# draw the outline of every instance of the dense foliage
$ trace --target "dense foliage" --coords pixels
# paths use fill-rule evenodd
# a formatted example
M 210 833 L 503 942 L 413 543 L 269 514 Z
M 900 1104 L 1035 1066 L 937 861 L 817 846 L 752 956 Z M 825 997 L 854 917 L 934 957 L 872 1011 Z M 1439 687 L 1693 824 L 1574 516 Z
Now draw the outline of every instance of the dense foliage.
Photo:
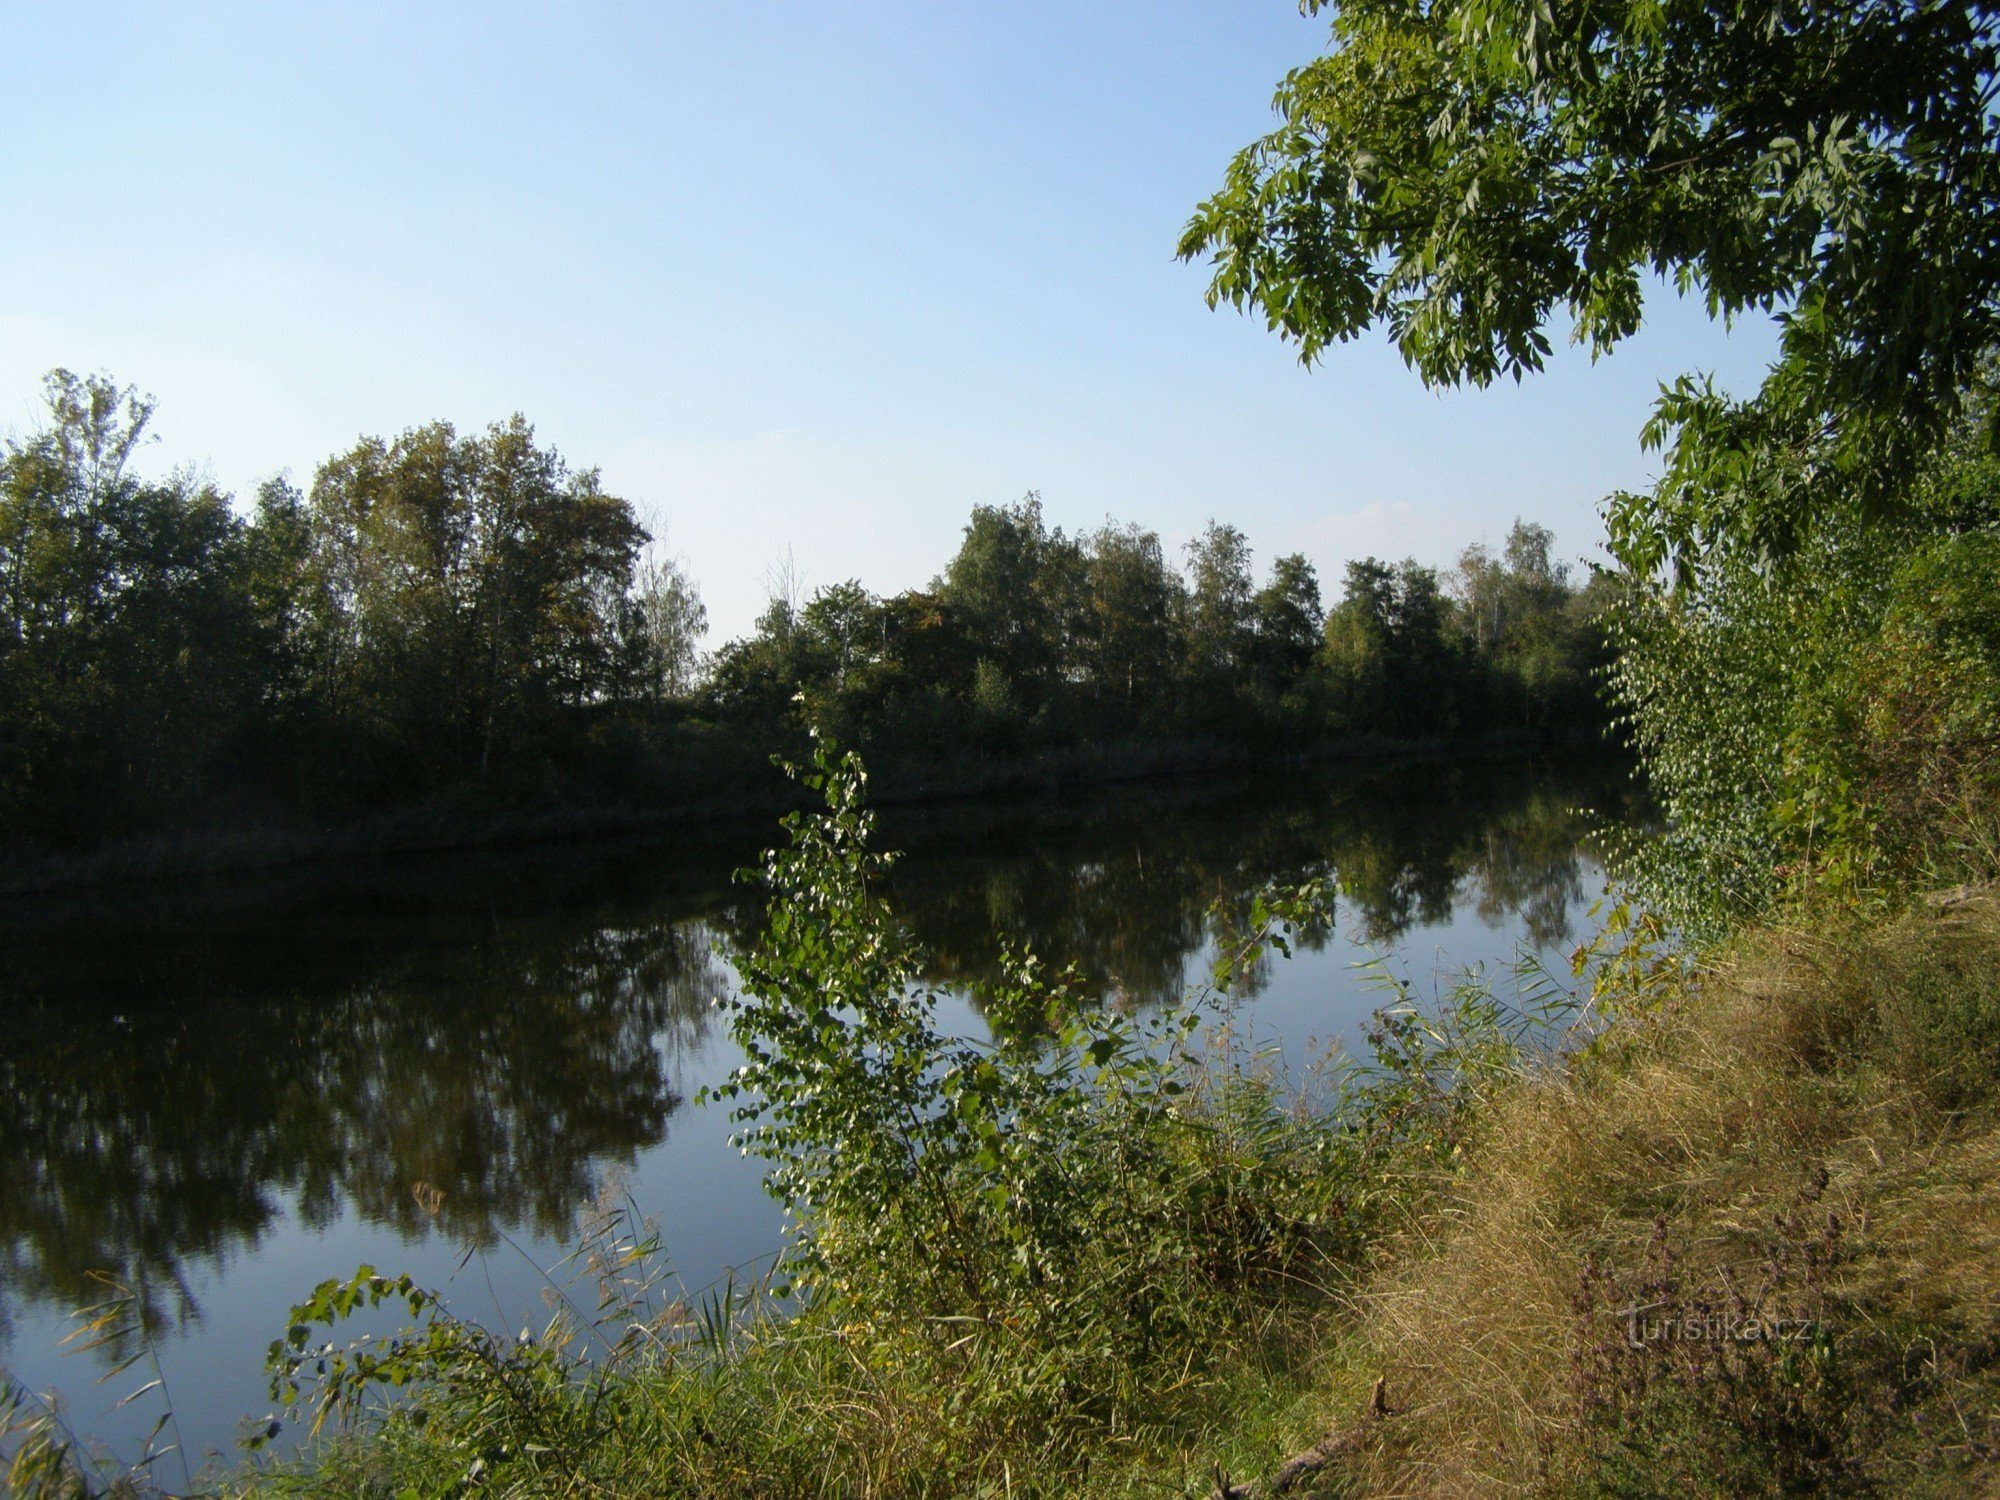
M 1053 749 L 1116 741 L 1200 740 L 1304 749 L 1339 734 L 1414 740 L 1512 729 L 1588 745 L 1602 726 L 1595 676 L 1608 657 L 1602 617 L 1611 596 L 1605 583 L 1572 586 L 1547 529 L 1517 522 L 1501 557 L 1474 546 L 1448 574 L 1407 561 L 1393 568 L 1372 558 L 1350 565 L 1342 600 L 1326 612 L 1315 570 L 1301 555 L 1278 557 L 1260 588 L 1246 537 L 1215 521 L 1186 548 L 1186 568 L 1174 569 L 1157 533 L 1114 523 L 1075 539 L 1046 525 L 1037 496 L 1010 506 L 975 508 L 957 555 L 929 589 L 880 600 L 851 583 L 820 590 L 802 604 L 775 599 L 753 636 L 720 652 L 709 689 L 718 715 L 783 728 L 821 727 L 868 750 L 872 765 L 894 769 L 908 756 Z
M 1897 518 L 1823 525 L 1783 560 L 1759 569 L 1740 556 L 1710 569 L 1696 589 L 1637 595 L 1622 615 L 1615 684 L 1632 711 L 1634 734 L 1672 823 L 1661 835 L 1634 844 L 1628 866 L 1655 906 L 1689 931 L 1719 934 L 1784 897 L 1848 900 L 1989 878 L 2000 869 L 2000 468 L 1976 434 L 1936 457 Z
M 470 438 L 437 423 L 388 442 L 369 439 L 322 465 L 306 493 L 274 480 L 246 521 L 214 487 L 187 474 L 149 482 L 134 471 L 153 405 L 103 379 L 51 374 L 46 426 L 0 459 L 0 835 L 71 844 L 170 826 L 198 815 L 253 820 L 363 811 L 490 774 L 586 736 L 606 704 L 642 697 L 685 643 L 660 637 L 674 622 L 633 589 L 635 560 L 646 537 L 627 505 L 541 447 L 519 417 Z
M 543 446 L 519 416 L 472 436 L 439 422 L 330 457 L 303 490 L 274 479 L 247 516 L 196 476 L 142 479 L 135 465 L 154 407 L 108 380 L 54 373 L 44 427 L 0 457 L 0 843 L 71 847 L 195 825 L 327 825 L 423 803 L 477 819 L 583 807 L 606 813 L 779 795 L 762 768 L 820 727 L 862 747 L 888 775 L 919 781 L 948 766 L 1173 742 L 1298 753 L 1339 735 L 1428 740 L 1496 730 L 1590 744 L 1601 728 L 1593 675 L 1606 659 L 1602 585 L 1572 588 L 1544 529 L 1518 523 L 1502 558 L 1474 547 L 1456 572 L 1357 563 L 1331 616 L 1304 557 L 1279 557 L 1260 587 L 1243 533 L 1213 522 L 1176 567 L 1155 532 L 1112 523 L 1077 539 L 1045 526 L 1037 499 L 975 509 L 958 553 L 929 588 L 880 599 L 853 582 L 774 598 L 752 634 L 704 658 L 705 609 L 682 565 L 655 553 L 630 504 Z
M 1826 511 L 1841 487 L 1872 512 L 1894 507 L 1903 481 L 1960 410 L 2000 329 L 2000 128 L 1993 110 L 1995 11 L 1981 0 L 1900 0 L 1878 5 L 1737 4 L 1732 0 L 1622 0 L 1609 4 L 1452 0 L 1442 4 L 1306 2 L 1334 12 L 1332 51 L 1286 77 L 1275 102 L 1284 123 L 1236 156 L 1221 190 L 1199 207 L 1180 244 L 1183 257 L 1214 256 L 1210 301 L 1257 307 L 1308 357 L 1381 323 L 1426 382 L 1482 382 L 1539 368 L 1550 349 L 1546 327 L 1560 308 L 1593 351 L 1608 350 L 1640 326 L 1647 273 L 1670 275 L 1723 316 L 1785 308 L 1782 357 L 1760 394 L 1741 404 L 1684 381 L 1663 400 L 1658 439 L 1674 438 L 1670 483 L 1648 502 L 1613 507 L 1614 544 L 1647 571 L 1673 553 L 1684 565 L 1721 540 L 1781 546 L 1803 518 Z
M 255 551 L 224 497 L 189 475 L 143 483 L 129 469 L 152 407 L 106 385 L 58 374 L 49 380 L 51 426 L 27 444 L 11 447 L 0 469 L 0 822 L 11 829 L 46 830 L 79 820 L 86 834 L 119 829 L 149 808 L 193 794 L 254 700 L 269 639 L 254 611 Z
M 1214 1312 L 1161 1293 L 1189 1282 L 1212 1284 L 1226 1298 L 1241 1284 L 1279 1273 L 1307 1276 L 1341 1231 L 1330 1139 L 1305 1120 L 1288 1131 L 1272 1100 L 1239 1099 L 1239 1115 L 1194 1110 L 1185 1045 L 1201 1017 L 1181 1004 L 1140 1022 L 1095 1007 L 1074 975 L 1047 974 L 1029 954 L 1012 954 L 984 1000 L 997 1034 L 993 1044 L 949 1034 L 936 1017 L 938 993 L 921 982 L 923 958 L 873 888 L 888 862 L 874 850 L 858 760 L 821 749 L 807 782 L 826 797 L 824 814 L 791 817 L 792 848 L 772 854 L 764 875 L 775 895 L 764 930 L 739 965 L 746 997 L 733 1005 L 732 1028 L 749 1061 L 723 1090 L 797 1228 L 782 1271 L 802 1296 L 878 1336 L 942 1320 L 955 1343 L 1017 1342 L 1027 1352 L 1004 1399 L 1043 1406 L 1052 1420 L 1133 1407 L 1146 1393 L 1135 1380 L 1168 1349 L 1184 1350 Z

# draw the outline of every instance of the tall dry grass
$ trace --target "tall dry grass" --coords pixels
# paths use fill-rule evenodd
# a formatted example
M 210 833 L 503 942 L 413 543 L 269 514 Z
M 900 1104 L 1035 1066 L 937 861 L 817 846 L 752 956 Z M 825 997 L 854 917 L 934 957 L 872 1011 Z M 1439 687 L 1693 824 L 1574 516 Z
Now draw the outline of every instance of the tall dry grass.
M 1319 1481 L 1327 1492 L 1375 1495 L 1553 1494 L 1980 1493 L 2000 1491 L 2000 1106 L 2000 901 L 1983 893 L 1867 930 L 1755 935 L 1563 1068 L 1521 1076 L 1489 1093 L 1463 1167 L 1381 1250 L 1346 1339 L 1348 1386 L 1328 1393 L 1331 1408 L 1358 1410 L 1364 1384 L 1379 1375 L 1392 1415 Z

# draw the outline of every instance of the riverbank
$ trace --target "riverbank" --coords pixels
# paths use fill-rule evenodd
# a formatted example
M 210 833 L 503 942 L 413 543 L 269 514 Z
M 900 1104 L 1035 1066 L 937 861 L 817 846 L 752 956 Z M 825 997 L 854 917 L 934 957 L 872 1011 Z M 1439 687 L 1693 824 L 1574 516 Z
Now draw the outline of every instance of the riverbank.
M 1405 1223 L 1391 1230 L 1332 1341 L 1323 1402 L 1347 1444 L 1329 1471 L 1342 1493 L 1837 1494 L 1956 1495 L 1993 1492 L 2000 1469 L 2000 1025 L 2000 901 L 1992 889 L 1947 891 L 1903 914 L 1788 925 L 1749 932 L 1684 975 L 1664 966 L 1611 971 L 1611 1028 L 1566 1067 L 1508 1077 L 1483 1098 L 1457 1168 L 1438 1177 Z M 1365 1418 L 1374 1381 L 1386 1395 L 1383 1418 Z
M 7 997 L 0 1177 L 19 1189 L 0 1198 L 0 1364 L 36 1392 L 58 1392 L 72 1429 L 130 1462 L 161 1409 L 157 1394 L 115 1410 L 141 1378 L 93 1384 L 102 1367 L 57 1349 L 76 1309 L 104 1297 L 95 1270 L 137 1289 L 191 1288 L 191 1305 L 157 1294 L 155 1338 L 180 1432 L 199 1471 L 212 1449 L 231 1459 L 241 1418 L 270 1410 L 263 1350 L 310 1287 L 365 1262 L 408 1272 L 495 1327 L 542 1326 L 540 1268 L 560 1263 L 603 1180 L 616 1176 L 660 1224 L 690 1301 L 728 1266 L 757 1266 L 784 1241 L 759 1168 L 728 1144 L 727 1108 L 695 1101 L 743 1061 L 713 1000 L 735 988 L 734 958 L 763 930 L 763 900 L 731 871 L 759 865 L 777 830 L 761 822 L 708 836 L 677 833 L 321 865 L 158 887 L 104 886 L 0 907 L 0 990 Z M 1580 807 L 1620 820 L 1624 779 L 1614 767 L 1506 763 L 1139 781 L 1078 796 L 991 800 L 883 812 L 878 845 L 899 855 L 883 891 L 959 1029 L 985 1034 L 974 1005 L 1005 977 L 1007 950 L 1031 949 L 1052 973 L 1075 967 L 1092 996 L 1143 1015 L 1208 977 L 1214 910 L 1246 911 L 1267 881 L 1295 882 L 1331 866 L 1350 874 L 1328 942 L 1258 971 L 1239 1014 L 1303 1065 L 1336 1036 L 1356 1047 L 1379 994 L 1356 962 L 1384 952 L 1421 974 L 1479 964 L 1502 975 L 1520 944 L 1556 962 L 1588 931 L 1598 868 Z M 412 1197 L 419 1180 L 446 1195 L 434 1220 Z
M 447 852 L 667 831 L 755 825 L 759 838 L 775 816 L 804 805 L 798 789 L 769 765 L 766 751 L 702 757 L 701 768 L 679 785 L 661 783 L 645 798 L 605 796 L 586 785 L 545 785 L 496 795 L 470 786 L 347 823 L 322 826 L 245 824 L 171 832 L 79 852 L 19 846 L 0 858 L 0 899 L 127 883 L 175 881 L 397 854 Z M 983 798 L 1044 796 L 1101 786 L 1325 766 L 1371 768 L 1436 761 L 1478 764 L 1548 754 L 1612 756 L 1611 751 L 1582 752 L 1523 731 L 1450 739 L 1403 740 L 1355 735 L 1304 749 L 1261 753 L 1241 743 L 1182 741 L 1088 746 L 1015 758 L 966 756 L 940 761 L 886 759 L 873 783 L 873 800 L 883 807 L 937 806 Z
M 2000 903 L 1986 890 L 1889 918 L 1759 930 L 1687 969 L 1642 944 L 1604 951 L 1594 971 L 1602 1034 L 1560 1065 L 1522 1053 L 1478 1007 L 1459 1004 L 1425 1051 L 1345 1101 L 1348 1124 L 1368 1135 L 1369 1201 L 1302 1187 L 1307 1158 L 1322 1190 L 1360 1160 L 1233 1083 L 1197 1096 L 1214 1135 L 1208 1167 L 1232 1171 L 1237 1221 L 1292 1226 L 1286 1257 L 1238 1275 L 1193 1262 L 1155 1266 L 1148 1298 L 1183 1321 L 1168 1346 L 1143 1353 L 1134 1328 L 1105 1328 L 1113 1385 L 1147 1393 L 1123 1408 L 1082 1387 L 1022 1392 L 1023 1371 L 1064 1356 L 977 1321 L 851 1327 L 811 1313 L 637 1363 L 607 1385 L 547 1370 L 515 1412 L 448 1401 L 323 1447 L 306 1466 L 235 1476 L 229 1493 L 435 1494 L 474 1472 L 510 1493 L 696 1495 L 1174 1495 L 1560 1493 L 1973 1493 L 2000 1480 L 2000 1103 Z

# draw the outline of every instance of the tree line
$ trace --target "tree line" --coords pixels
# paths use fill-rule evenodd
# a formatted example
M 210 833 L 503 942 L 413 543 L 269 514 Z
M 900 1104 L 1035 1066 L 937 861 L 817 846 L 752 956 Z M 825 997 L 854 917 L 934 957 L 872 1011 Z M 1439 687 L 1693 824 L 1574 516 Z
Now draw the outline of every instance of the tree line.
M 1244 533 L 1215 521 L 1175 559 L 1153 530 L 1115 522 L 1073 537 L 1046 524 L 1038 497 L 974 509 L 957 552 L 929 587 L 880 598 L 851 580 L 806 594 L 782 581 L 751 634 L 704 655 L 705 611 L 693 579 L 656 549 L 631 504 L 542 444 L 521 416 L 469 435 L 441 422 L 358 443 L 320 465 L 303 489 L 280 477 L 262 485 L 247 515 L 198 472 L 143 477 L 137 463 L 155 404 L 105 377 L 48 376 L 46 420 L 0 454 L 0 838 L 67 847 L 202 822 L 266 827 L 348 820 L 431 799 L 490 806 L 639 805 L 730 795 L 815 724 L 898 766 L 1161 740 L 1307 748 L 1334 735 L 1433 740 L 1503 729 L 1587 739 L 1601 727 L 1595 680 L 1607 659 L 1607 579 L 1571 580 L 1545 528 L 1518 522 L 1500 552 L 1473 546 L 1450 571 L 1367 559 L 1352 564 L 1330 611 L 1307 559 L 1280 556 L 1260 583 Z
M 1299 554 L 1277 557 L 1260 583 L 1245 533 L 1214 520 L 1174 559 L 1155 531 L 1116 521 L 1074 536 L 1049 526 L 1033 492 L 1015 504 L 976 506 L 957 552 L 929 587 L 882 599 L 849 581 L 800 599 L 781 588 L 750 635 L 717 652 L 705 688 L 714 712 L 735 722 L 818 722 L 844 741 L 888 750 L 1045 749 L 1130 740 L 1197 740 L 1305 747 L 1337 735 L 1432 740 L 1507 729 L 1593 737 L 1601 726 L 1595 676 L 1607 657 L 1602 619 L 1613 589 L 1608 578 L 1573 584 L 1546 528 L 1517 521 L 1502 551 L 1473 545 L 1451 571 L 1368 558 L 1348 564 L 1340 599 L 1328 610 L 1314 566 Z

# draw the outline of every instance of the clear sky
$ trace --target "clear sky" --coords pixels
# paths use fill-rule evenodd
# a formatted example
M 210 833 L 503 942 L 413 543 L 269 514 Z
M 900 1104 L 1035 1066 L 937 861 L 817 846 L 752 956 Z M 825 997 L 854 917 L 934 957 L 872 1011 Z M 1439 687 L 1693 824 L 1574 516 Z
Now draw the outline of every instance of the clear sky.
M 8 191 L 0 254 L 0 431 L 26 432 L 49 367 L 107 372 L 160 398 L 154 465 L 196 463 L 241 497 L 281 470 L 303 483 L 331 452 L 441 416 L 471 428 L 520 410 L 575 464 L 598 466 L 688 564 L 710 605 L 716 640 L 746 630 L 788 549 L 807 587 L 855 578 L 880 593 L 924 584 L 952 554 L 970 507 L 1040 491 L 1050 520 L 1075 531 L 1112 516 L 1153 526 L 1176 547 L 1215 515 L 1244 529 L 1259 560 L 1303 550 L 1335 594 L 1343 561 L 1367 553 L 1447 564 L 1466 541 L 1500 539 L 1517 513 L 1552 524 L 1567 556 L 1596 554 L 1599 498 L 1653 472 L 1635 437 L 1660 380 L 1696 368 L 1748 389 L 1770 356 L 1768 327 L 1723 331 L 1662 294 L 1644 335 L 1598 364 L 1574 350 L 1520 388 L 1428 393 L 1380 337 L 1334 350 L 1310 373 L 1255 319 L 1205 309 L 1205 271 L 1173 260 L 1176 234 L 1235 149 L 1268 127 L 1275 82 L 1320 49 L 1327 29 L 1285 0 L 1094 0 L 1000 4 L 730 0 L 611 4 L 0 2 L 0 167 Z

